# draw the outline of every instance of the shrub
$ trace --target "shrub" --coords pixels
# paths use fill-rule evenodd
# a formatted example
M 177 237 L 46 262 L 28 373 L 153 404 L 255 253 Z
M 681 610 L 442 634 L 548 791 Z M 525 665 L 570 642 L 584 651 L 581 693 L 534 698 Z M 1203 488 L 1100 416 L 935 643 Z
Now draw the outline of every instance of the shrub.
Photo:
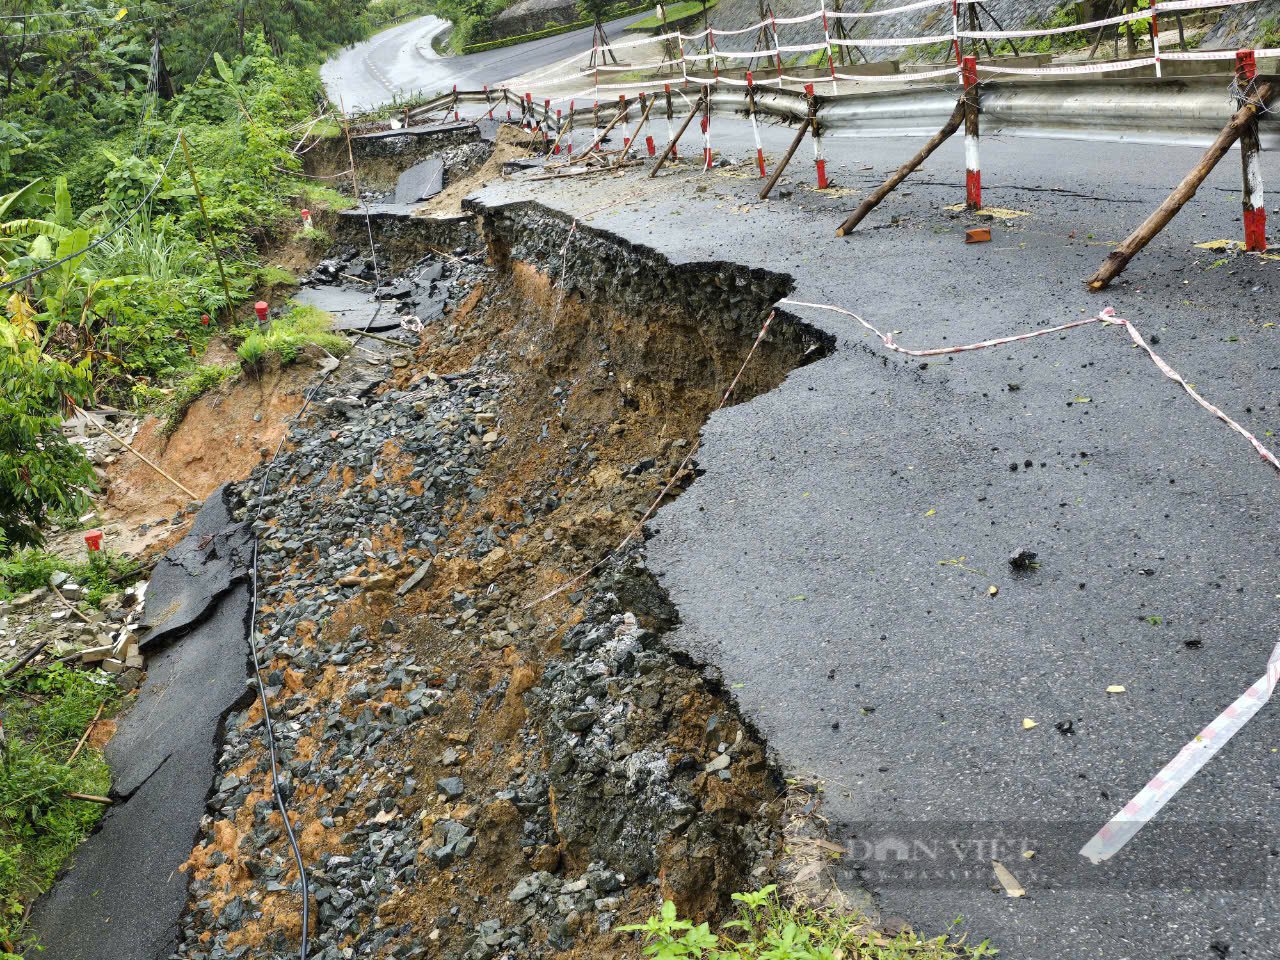
M 46 585 L 54 572 L 63 571 L 85 590 L 85 601 L 92 606 L 97 606 L 109 595 L 116 592 L 140 573 L 141 567 L 136 561 L 106 550 L 91 554 L 89 559 L 79 562 L 34 549 L 15 551 L 7 558 L 0 558 L 0 599 L 5 599 Z
M 640 932 L 646 944 L 644 954 L 660 960 L 855 960 L 898 960 L 908 956 L 916 960 L 977 960 L 997 953 L 986 941 L 969 948 L 962 939 L 946 935 L 924 940 L 908 930 L 891 936 L 879 931 L 864 916 L 783 904 L 772 884 L 756 892 L 733 894 L 739 915 L 722 926 L 734 935 L 711 933 L 708 923 L 695 924 L 679 918 L 674 904 L 666 900 L 659 913 L 649 917 L 644 923 L 621 926 L 619 930 Z
M 245 334 L 244 342 L 238 347 L 237 352 L 246 367 L 259 367 L 267 355 L 273 355 L 283 367 L 296 362 L 306 346 L 315 346 L 334 356 L 340 356 L 349 349 L 350 343 L 345 337 L 331 331 L 332 315 L 313 306 L 298 306 L 276 320 L 264 331 L 247 332 L 244 327 L 232 332 Z

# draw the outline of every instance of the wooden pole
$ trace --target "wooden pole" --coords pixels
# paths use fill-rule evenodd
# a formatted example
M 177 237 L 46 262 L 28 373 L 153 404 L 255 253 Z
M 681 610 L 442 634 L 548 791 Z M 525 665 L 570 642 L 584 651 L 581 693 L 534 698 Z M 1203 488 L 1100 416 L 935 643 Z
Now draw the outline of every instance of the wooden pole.
M 670 140 L 662 155 L 648 174 L 650 178 L 654 177 L 674 152 L 678 142 L 702 106 L 703 96 L 701 93 L 691 111 L 681 124 L 674 138 Z
M 759 195 L 760 199 L 766 199 L 777 182 L 802 141 L 805 135 L 813 127 L 812 114 L 812 101 L 810 107 L 810 114 L 801 123 L 793 140 L 770 178 L 762 189 Z
M 636 141 L 640 138 L 642 132 L 645 124 L 648 120 L 652 109 L 657 100 L 656 96 L 647 99 L 634 135 L 630 144 L 625 147 L 622 154 L 622 159 L 626 160 L 629 152 L 635 145 Z M 643 91 L 640 95 L 642 102 L 646 100 Z
M 66 762 L 68 766 L 75 760 L 87 742 L 94 728 L 99 721 L 106 705 L 101 703 L 93 719 L 86 728 L 82 736 L 77 743 L 73 751 Z
M 72 401 L 68 400 L 72 408 L 85 416 L 95 427 L 120 444 L 127 450 L 171 483 L 185 494 L 193 501 L 200 499 L 191 491 L 118 435 L 96 419 L 92 418 Z
M 205 227 L 208 241 L 214 255 L 226 303 L 223 314 L 229 319 L 233 305 L 221 255 L 211 223 L 208 216 L 205 199 L 194 167 L 185 136 L 185 132 L 180 130 L 179 140 L 198 200 L 198 204 Z
M 1107 257 L 1099 269 L 1087 282 L 1088 290 L 1095 292 L 1105 289 L 1113 279 L 1123 271 L 1131 260 L 1159 233 L 1195 194 L 1207 176 L 1258 114 L 1260 107 L 1269 101 L 1274 91 L 1274 83 L 1266 82 L 1259 85 L 1255 90 L 1256 101 L 1248 103 L 1239 109 L 1196 165 L 1157 209 Z
M 844 236 L 851 232 L 876 206 L 931 155 L 941 144 L 958 130 L 966 115 L 966 100 L 962 95 L 949 119 L 939 132 L 932 137 L 920 151 L 902 166 L 861 204 L 840 226 L 836 232 L 836 236 Z
M 13 664 L 7 668 L 2 676 L 3 679 L 8 679 L 15 675 L 24 667 L 28 664 L 51 642 L 51 638 L 45 638 L 37 643 L 18 660 Z

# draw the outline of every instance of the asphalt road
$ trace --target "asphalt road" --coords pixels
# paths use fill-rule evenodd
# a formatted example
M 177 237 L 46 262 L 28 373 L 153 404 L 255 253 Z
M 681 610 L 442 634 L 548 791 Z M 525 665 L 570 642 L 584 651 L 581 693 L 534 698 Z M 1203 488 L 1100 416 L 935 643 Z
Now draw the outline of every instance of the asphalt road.
M 487 84 L 491 86 L 590 49 L 593 29 L 586 28 L 531 42 L 465 56 L 440 57 L 431 46 L 431 39 L 448 28 L 448 21 L 428 15 L 384 31 L 365 42 L 346 48 L 322 67 L 321 75 L 331 100 L 352 109 L 366 109 L 421 93 L 429 94 L 447 91 L 456 84 L 460 89 L 476 90 Z M 649 14 L 641 14 L 606 24 L 610 36 Z
M 697 461 L 706 474 L 656 517 L 649 558 L 682 616 L 672 641 L 717 673 L 789 773 L 809 774 L 826 783 L 825 815 L 852 850 L 842 883 L 872 895 L 882 915 L 941 932 L 955 920 L 1013 960 L 1263 958 L 1280 956 L 1280 922 L 1274 909 L 1280 703 L 1266 707 L 1120 855 L 1101 868 L 1079 858 L 1079 847 L 1208 722 L 1261 675 L 1277 635 L 1276 472 L 1160 373 L 1118 330 L 1093 326 L 1002 348 L 922 361 L 889 354 L 854 322 L 822 310 L 795 313 L 838 337 L 834 354 L 795 371 L 779 389 L 711 417 Z M 1146 216 L 1201 154 L 1196 148 L 985 138 L 982 148 L 986 203 L 1028 212 L 995 224 L 992 243 L 966 246 L 962 230 L 974 220 L 943 208 L 963 201 L 963 145 L 952 140 L 848 239 L 832 235 L 845 212 L 920 145 L 909 139 L 827 141 L 827 158 L 839 191 L 816 192 L 807 146 L 796 158 L 792 196 L 756 201 L 749 127 L 715 118 L 714 143 L 741 165 L 707 174 L 689 168 L 648 181 L 637 171 L 564 183 L 505 181 L 478 194 L 489 205 L 535 200 L 685 264 L 731 261 L 791 274 L 795 298 L 852 308 L 908 346 L 954 345 L 1079 319 L 1110 305 L 1158 341 L 1156 349 L 1206 395 L 1272 445 L 1280 427 L 1279 263 L 1197 249 L 1195 242 L 1240 237 L 1239 164 L 1233 154 L 1109 293 L 1090 295 L 1082 283 L 1116 242 Z M 1021 899 L 994 889 L 993 854 L 1027 887 Z M 1018 575 L 1007 558 L 1022 548 L 1039 553 L 1039 567 Z M 777 159 L 791 131 L 766 128 L 766 151 Z

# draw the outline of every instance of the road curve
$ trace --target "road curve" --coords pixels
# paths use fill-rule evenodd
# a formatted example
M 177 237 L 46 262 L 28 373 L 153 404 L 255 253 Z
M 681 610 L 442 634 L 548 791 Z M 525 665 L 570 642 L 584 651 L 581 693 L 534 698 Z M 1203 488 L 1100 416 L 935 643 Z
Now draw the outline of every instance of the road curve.
M 593 30 L 589 27 L 522 44 L 464 56 L 442 56 L 435 51 L 430 41 L 449 28 L 449 22 L 435 16 L 424 16 L 383 31 L 367 41 L 343 49 L 322 67 L 321 76 L 331 100 L 347 109 L 367 109 L 420 93 L 429 94 L 449 90 L 454 84 L 463 89 L 477 89 L 485 84 L 494 85 L 559 61 L 590 47 Z M 648 14 L 639 14 L 612 22 L 605 27 L 611 36 Z

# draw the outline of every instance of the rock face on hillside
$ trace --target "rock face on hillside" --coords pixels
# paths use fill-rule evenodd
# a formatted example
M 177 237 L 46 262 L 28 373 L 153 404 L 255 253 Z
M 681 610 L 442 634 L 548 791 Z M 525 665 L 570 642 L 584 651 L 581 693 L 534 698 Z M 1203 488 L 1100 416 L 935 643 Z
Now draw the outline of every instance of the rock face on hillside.
M 493 19 L 494 38 L 503 38 L 522 35 L 543 29 L 550 26 L 572 23 L 582 18 L 575 0 L 518 0 Z

